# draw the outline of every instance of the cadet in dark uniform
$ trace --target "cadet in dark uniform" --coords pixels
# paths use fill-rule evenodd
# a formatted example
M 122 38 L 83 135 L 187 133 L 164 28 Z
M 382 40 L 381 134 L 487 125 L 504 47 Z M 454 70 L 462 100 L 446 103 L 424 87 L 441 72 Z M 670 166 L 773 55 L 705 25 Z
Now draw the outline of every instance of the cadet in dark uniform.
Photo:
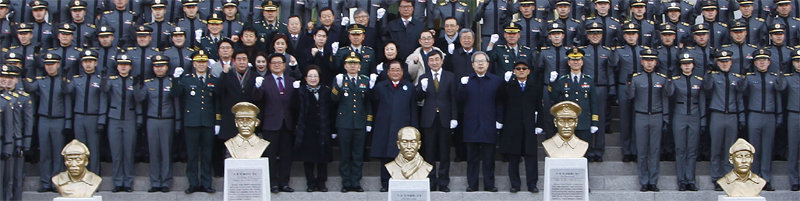
M 614 55 L 610 60 L 611 66 L 615 66 L 617 74 L 615 79 L 617 80 L 616 92 L 618 99 L 620 118 L 620 122 L 633 122 L 633 109 L 626 91 L 626 86 L 629 81 L 631 75 L 635 72 L 640 71 L 640 58 L 639 53 L 647 47 L 640 45 L 639 29 L 639 25 L 635 23 L 627 23 L 623 25 L 623 38 L 626 45 L 616 47 Z M 623 155 L 623 162 L 628 162 L 635 161 L 637 152 L 633 132 L 633 124 L 627 124 L 629 125 L 620 127 L 620 139 Z
M 583 26 L 582 17 L 576 17 L 575 13 L 581 12 L 573 9 L 575 4 L 568 0 L 557 0 L 555 3 L 556 7 L 555 14 L 555 19 L 551 18 L 547 21 L 548 25 L 553 23 L 558 22 L 564 25 L 564 29 L 565 36 L 564 43 L 568 46 L 579 45 L 582 40 L 577 36 L 582 32 Z
M 547 26 L 541 19 L 536 17 L 535 14 L 537 7 L 534 0 L 524 0 L 519 2 L 520 6 L 519 8 L 520 12 L 520 19 L 516 22 L 520 24 L 520 29 L 523 30 L 520 37 L 519 44 L 528 47 L 532 49 L 537 50 L 544 45 L 544 40 L 546 40 L 547 33 L 546 30 Z
M 684 47 L 682 46 L 691 40 L 691 25 L 685 21 L 682 21 L 683 18 L 682 7 L 683 6 L 688 4 L 684 2 L 672 2 L 667 5 L 665 16 L 666 14 L 665 22 L 661 24 L 669 24 L 675 27 L 677 37 L 674 45 Z
M 136 46 L 127 48 L 125 54 L 129 56 L 132 61 L 132 68 L 131 74 L 135 77 L 139 78 L 139 80 L 152 78 L 154 76 L 152 68 L 149 68 L 154 60 L 150 57 L 160 53 L 159 52 L 158 48 L 151 46 L 153 28 L 145 25 L 138 25 L 135 32 L 136 36 L 135 40 Z
M 630 5 L 631 15 L 627 21 L 625 21 L 625 24 L 632 23 L 636 23 L 639 27 L 639 44 L 650 47 L 654 44 L 657 39 L 656 36 L 656 25 L 653 19 L 652 13 L 655 13 L 658 7 L 650 4 L 649 0 L 631 0 Z
M 586 139 L 590 142 L 590 147 L 586 154 L 587 158 L 590 162 L 602 162 L 605 149 L 605 140 L 606 126 L 608 123 L 607 111 L 609 94 L 613 89 L 615 84 L 614 77 L 614 72 L 612 66 L 610 66 L 610 59 L 615 55 L 612 48 L 601 44 L 607 36 L 603 34 L 603 30 L 608 27 L 597 22 L 593 22 L 586 28 L 589 45 L 581 48 L 584 52 L 584 59 L 583 57 L 584 67 L 581 71 L 585 74 L 590 76 L 594 82 L 591 84 L 594 89 L 598 117 L 597 124 L 598 129 L 596 135 L 592 135 L 591 139 Z
M 25 91 L 35 94 L 39 97 L 38 108 L 38 136 L 40 152 L 39 167 L 40 173 L 40 188 L 37 192 L 44 192 L 51 191 L 55 192 L 55 188 L 51 181 L 52 176 L 57 174 L 63 170 L 63 158 L 59 156 L 64 144 L 64 136 L 72 127 L 72 101 L 65 88 L 69 85 L 69 80 L 60 73 L 61 59 L 59 55 L 48 53 L 43 55 L 44 65 L 47 76 L 38 76 L 34 79 L 29 78 L 25 84 Z
M 753 172 L 763 177 L 767 182 L 763 189 L 767 191 L 775 191 L 771 184 L 772 180 L 772 150 L 775 139 L 775 135 L 776 125 L 780 125 L 783 119 L 782 114 L 781 92 L 785 89 L 786 85 L 781 74 L 769 71 L 770 59 L 766 58 L 772 53 L 767 50 L 762 49 L 753 54 L 757 55 L 754 62 L 757 71 L 748 73 L 745 77 L 744 94 L 746 94 L 747 122 L 747 129 L 749 141 L 753 143 L 757 150 L 761 150 L 759 154 L 755 156 L 752 168 Z
M 207 64 L 208 60 L 208 55 L 202 50 L 192 53 L 192 63 L 194 70 L 184 74 L 182 67 L 176 67 L 172 76 L 178 80 L 174 86 L 173 91 L 176 97 L 181 99 L 180 103 L 183 103 L 185 139 L 188 157 L 187 163 L 186 174 L 189 181 L 189 188 L 184 191 L 185 193 L 202 192 L 214 193 L 216 190 L 212 188 L 212 150 L 215 134 L 219 133 L 221 117 L 220 113 L 221 109 L 216 106 L 215 86 L 218 84 L 218 79 L 210 75 Z
M 792 17 L 791 14 L 792 9 L 791 8 L 791 1 L 787 0 L 776 0 L 775 2 L 776 6 L 774 11 L 771 16 L 765 18 L 770 26 L 776 24 L 780 24 L 784 25 L 786 33 L 786 44 L 789 46 L 794 46 L 800 43 L 800 18 Z
M 126 4 L 122 4 L 120 5 L 115 5 L 114 8 L 104 12 L 100 19 L 99 25 L 109 26 L 113 28 L 115 37 L 114 44 L 116 44 L 120 47 L 125 47 L 129 45 L 135 45 L 134 41 L 130 41 L 130 35 L 134 26 L 135 20 L 137 16 L 137 13 L 128 9 Z
M 205 18 L 215 13 L 221 13 L 223 10 L 223 4 L 225 0 L 198 0 L 197 2 L 201 18 Z
M 20 65 L 19 66 L 24 74 L 23 76 L 27 78 L 33 78 L 36 76 L 41 76 L 45 74 L 41 68 L 37 67 L 38 59 L 35 54 L 40 49 L 37 45 L 33 43 L 32 38 L 34 34 L 32 34 L 33 29 L 33 25 L 30 23 L 20 23 L 16 25 L 17 34 L 16 38 L 19 43 L 15 45 L 10 47 L 8 51 L 4 53 L 6 57 L 13 53 L 20 61 Z M 6 59 L 5 62 L 9 62 L 7 58 Z
M 132 192 L 134 160 L 134 147 L 137 143 L 137 131 L 141 129 L 137 127 L 137 119 L 142 117 L 137 115 L 138 111 L 137 104 L 134 97 L 135 78 L 130 73 L 132 60 L 125 54 L 118 54 L 115 58 L 116 69 L 112 75 L 106 77 L 101 85 L 102 92 L 100 100 L 101 117 L 98 120 L 98 130 L 108 130 L 102 133 L 108 135 L 112 158 L 112 180 L 114 187 L 111 192 L 119 192 L 121 191 Z
M 654 72 L 657 64 L 657 55 L 655 51 L 647 49 L 640 52 L 643 72 L 634 73 L 627 87 L 627 97 L 632 101 L 635 114 L 635 128 L 638 163 L 639 183 L 641 186 L 640 191 L 660 191 L 657 186 L 659 174 L 659 161 L 662 130 L 669 124 L 669 107 L 667 94 L 664 87 L 670 84 L 668 78 L 663 74 Z
M 47 8 L 48 2 L 44 1 L 37 0 L 28 5 L 32 8 L 33 25 L 34 35 L 33 40 L 35 44 L 43 49 L 49 48 L 53 45 L 52 42 L 54 35 L 53 30 L 53 24 L 46 19 Z
M 0 96 L 0 114 L 0 127 L 2 130 L 2 135 L 0 136 L 0 140 L 3 144 L 0 147 L 0 181 L 4 181 L 0 186 L 0 198 L 7 199 L 5 198 L 11 195 L 8 195 L 11 185 L 5 181 L 10 181 L 10 174 L 7 174 L 12 167 L 11 155 L 15 148 L 14 143 L 16 142 L 16 138 L 21 135 L 20 124 L 15 120 L 18 109 L 18 101 L 12 94 L 4 90 Z M 14 66 L 2 65 L 0 68 L 5 70 Z M 7 80 L 3 80 L 3 85 L 7 84 Z
M 14 200 L 21 200 L 23 189 L 23 183 L 25 179 L 25 159 L 24 152 L 29 151 L 31 147 L 34 124 L 34 110 L 32 98 L 21 86 L 20 79 L 25 79 L 22 76 L 22 70 L 17 66 L 10 65 L 8 70 L 3 69 L 0 73 L 0 77 L 4 77 L 4 79 L 8 79 L 8 85 L 4 87 L 17 101 L 15 108 L 17 108 L 14 117 L 20 128 L 17 128 L 18 133 L 15 137 L 14 141 L 11 164 L 6 166 L 11 169 L 6 169 L 6 175 L 11 186 L 6 191 L 7 199 Z
M 114 63 L 117 54 L 124 50 L 117 47 L 113 42 L 115 37 L 113 28 L 109 26 L 100 26 L 96 34 L 97 38 L 97 45 L 91 49 L 98 52 L 99 57 L 98 61 L 97 70 L 99 72 L 104 76 L 116 74 L 117 69 Z
M 199 39 L 202 39 L 203 34 L 207 32 L 204 19 L 203 21 L 198 13 L 198 0 L 184 0 L 182 4 L 183 17 L 182 15 L 174 24 L 175 27 L 181 27 L 186 33 L 187 47 L 196 48 L 199 44 Z
M 351 53 L 345 60 L 345 66 L 346 74 L 339 74 L 335 76 L 332 92 L 332 98 L 338 102 L 336 121 L 337 134 L 341 135 L 339 142 L 341 155 L 339 171 L 342 178 L 342 192 L 353 191 L 360 192 L 364 191 L 360 184 L 361 179 L 366 132 L 370 132 L 373 119 L 372 110 L 372 105 L 367 102 L 370 92 L 368 88 L 369 81 L 369 77 L 359 74 L 361 58 L 356 53 Z
M 793 72 L 785 73 L 784 80 L 787 86 L 786 90 L 784 94 L 786 98 L 786 108 L 787 122 L 800 122 L 800 50 L 792 51 L 792 66 L 795 70 Z M 800 190 L 800 170 L 798 170 L 798 150 L 800 150 L 800 135 L 795 135 L 796 133 L 800 133 L 800 124 L 794 123 L 787 123 L 788 139 L 788 157 L 787 161 L 789 164 L 789 178 L 792 192 Z
M 81 65 L 84 73 L 73 76 L 69 86 L 66 86 L 66 90 L 72 95 L 74 101 L 73 109 L 75 120 L 74 119 L 75 138 L 80 141 L 85 143 L 90 150 L 100 150 L 100 134 L 97 129 L 98 125 L 98 118 L 100 114 L 100 108 L 101 91 L 100 87 L 102 76 L 96 70 L 98 56 L 96 51 L 86 50 L 81 55 Z M 89 160 L 88 170 L 92 172 L 100 172 L 100 163 L 99 158 L 100 154 L 91 154 Z
M 88 4 L 87 1 L 81 0 L 73 0 L 69 2 L 69 7 L 71 15 L 69 22 L 71 25 L 75 27 L 75 36 L 72 43 L 81 48 L 91 47 L 93 42 L 90 38 L 95 31 L 94 19 L 96 19 L 93 9 L 91 13 L 87 8 Z M 91 1 L 94 6 L 98 3 L 95 1 Z M 65 18 L 64 21 L 68 21 Z
M 60 69 L 64 76 L 70 77 L 77 74 L 81 70 L 78 70 L 82 51 L 77 45 L 72 43 L 73 40 L 75 27 L 69 24 L 61 24 L 58 28 L 59 33 L 58 35 L 57 45 L 52 48 L 46 50 L 45 52 L 54 54 L 60 56 L 61 60 L 60 62 L 62 65 Z
M 677 31 L 675 26 L 671 24 L 667 23 L 663 23 L 659 26 L 660 32 L 660 44 L 654 49 L 658 53 L 659 67 L 656 71 L 669 76 L 673 75 L 677 75 L 681 73 L 680 64 L 678 60 L 678 56 L 682 50 L 678 46 L 677 35 Z
M 778 73 L 783 72 L 791 72 L 787 66 L 790 62 L 790 56 L 793 49 L 788 42 L 789 42 L 788 37 L 786 33 L 787 27 L 783 24 L 778 23 L 770 25 L 769 30 L 769 37 L 770 45 L 763 47 L 771 53 L 770 60 L 770 65 L 768 69 L 769 72 L 774 72 Z M 753 72 L 756 70 L 754 68 Z
M 670 84 L 666 86 L 667 95 L 671 97 L 673 108 L 672 134 L 674 138 L 675 151 L 676 173 L 678 180 L 678 190 L 683 191 L 687 190 L 694 191 L 698 190 L 695 179 L 695 174 L 699 136 L 705 131 L 706 125 L 706 97 L 702 87 L 703 78 L 693 74 L 694 63 L 690 54 L 685 53 L 680 56 L 680 71 L 673 76 Z M 718 62 L 730 61 L 730 54 L 725 52 L 725 56 L 716 57 Z
M 187 35 L 184 28 L 179 27 L 175 27 L 171 32 L 170 36 L 172 46 L 167 48 L 168 49 L 163 50 L 163 54 L 168 57 L 170 61 L 170 65 L 169 65 L 172 69 L 188 67 L 188 66 L 192 65 L 192 57 L 193 51 L 192 47 L 188 46 L 189 44 L 187 40 L 192 40 L 186 37 Z M 204 55 L 208 56 L 204 49 Z M 186 72 L 192 72 L 191 70 Z
M 503 32 L 504 32 L 503 36 L 506 42 L 505 45 L 496 45 L 489 50 L 490 61 L 493 62 L 491 66 L 494 70 L 494 74 L 498 76 L 502 76 L 507 72 L 512 72 L 514 69 L 514 64 L 518 61 L 524 61 L 527 63 L 532 63 L 534 58 L 536 57 L 535 52 L 530 49 L 529 47 L 520 45 L 519 43 L 521 27 L 519 24 L 512 22 L 504 24 Z
M 173 29 L 173 25 L 167 17 L 166 12 L 167 0 L 153 0 L 151 7 L 150 5 L 151 14 L 149 15 L 142 16 L 142 24 L 150 27 L 154 30 L 151 33 L 151 42 L 150 46 L 162 49 L 169 46 L 169 34 Z
M 146 79 L 141 87 L 136 93 L 136 100 L 143 107 L 141 111 L 145 115 L 146 121 L 149 151 L 150 188 L 147 192 L 169 192 L 172 182 L 171 159 L 171 147 L 172 137 L 174 133 L 178 133 L 182 129 L 180 104 L 175 92 L 172 89 L 174 79 L 167 76 L 169 58 L 163 55 L 160 54 L 153 56 L 153 64 L 152 68 L 156 78 Z
M 739 74 L 745 74 L 753 71 L 752 55 L 758 48 L 757 46 L 747 42 L 750 33 L 747 28 L 747 22 L 740 20 L 736 20 L 731 24 L 730 29 L 731 43 L 722 46 L 722 50 L 731 51 L 731 59 L 733 64 L 730 71 Z M 758 34 L 758 32 L 753 32 L 754 34 Z
M 584 112 L 578 118 L 578 124 L 575 129 L 575 133 L 577 137 L 586 141 L 593 145 L 591 134 L 595 134 L 598 130 L 598 124 L 599 118 L 596 91 L 593 77 L 582 72 L 584 64 L 584 51 L 576 47 L 571 49 L 567 56 L 569 59 L 568 64 L 570 68 L 569 72 L 559 77 L 556 82 L 551 84 L 549 95 L 554 102 L 571 101 L 577 103 Z
M 233 38 L 234 35 L 240 35 L 243 29 L 244 23 L 241 21 L 244 19 L 239 18 L 237 7 L 238 5 L 238 0 L 226 0 L 223 6 L 224 13 L 223 18 L 223 26 L 222 35 L 229 38 Z M 235 10 L 232 12 L 227 10 Z M 232 15 L 229 13 L 233 13 Z
M 514 4 L 508 4 L 508 1 L 498 0 L 487 0 L 478 5 L 478 9 L 473 20 L 475 24 L 481 24 L 481 32 L 480 34 L 481 44 L 480 48 L 484 50 L 487 48 L 490 39 L 494 38 L 495 44 L 499 38 L 498 33 L 501 33 L 501 25 L 505 24 L 510 21 L 517 9 Z M 402 53 L 400 58 L 403 58 Z

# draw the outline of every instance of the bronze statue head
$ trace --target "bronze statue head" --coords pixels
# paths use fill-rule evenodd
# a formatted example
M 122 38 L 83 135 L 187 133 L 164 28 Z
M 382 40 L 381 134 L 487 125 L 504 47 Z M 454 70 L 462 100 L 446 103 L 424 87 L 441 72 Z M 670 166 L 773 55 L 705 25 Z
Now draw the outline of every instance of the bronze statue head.
M 235 124 L 239 132 L 239 134 L 246 138 L 248 138 L 255 133 L 255 128 L 260 124 L 260 120 L 257 117 L 259 112 L 259 108 L 253 104 L 248 102 L 239 102 L 232 107 L 232 111 L 235 116 Z
M 66 145 L 62 150 L 61 154 L 64 158 L 64 163 L 67 168 L 67 172 L 69 173 L 70 177 L 76 178 L 80 178 L 84 175 L 86 171 L 86 167 L 89 163 L 89 159 L 90 153 L 89 149 L 84 144 L 74 138 L 71 142 Z
M 574 135 L 574 131 L 578 124 L 578 116 L 581 112 L 581 108 L 577 103 L 570 101 L 563 101 L 552 106 L 550 110 L 554 117 L 554 123 L 557 128 L 558 133 L 561 138 L 567 141 Z
M 398 132 L 398 138 L 397 145 L 400 152 L 406 160 L 412 160 L 417 154 L 421 146 L 421 133 L 417 129 L 413 127 L 408 126 L 401 128 Z
M 729 151 L 730 157 L 729 161 L 733 166 L 733 170 L 736 174 L 741 175 L 745 175 L 750 172 L 750 168 L 753 162 L 753 157 L 755 152 L 755 148 L 749 143 L 745 140 L 740 138 L 730 147 Z

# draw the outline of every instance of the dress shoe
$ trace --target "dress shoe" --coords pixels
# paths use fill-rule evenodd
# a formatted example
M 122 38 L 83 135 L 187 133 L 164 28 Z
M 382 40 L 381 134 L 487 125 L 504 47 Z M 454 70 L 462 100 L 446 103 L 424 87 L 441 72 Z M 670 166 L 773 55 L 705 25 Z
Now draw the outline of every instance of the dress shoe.
M 133 191 L 132 187 L 124 187 L 124 191 L 127 192 L 133 192 Z
M 292 188 L 288 186 L 284 186 L 279 189 L 282 192 L 292 192 L 296 191 Z
M 539 191 L 540 190 L 536 187 L 531 187 L 533 188 L 528 188 L 528 191 L 532 193 L 538 193 Z
M 350 190 L 352 191 L 359 192 L 364 192 L 364 189 L 363 188 L 359 186 L 360 187 L 354 187 Z
M 306 192 L 312 192 L 316 191 L 316 187 L 312 186 L 308 186 Z
M 791 185 L 791 191 L 800 191 L 800 185 Z
M 643 192 L 645 192 L 649 190 L 648 185 L 641 185 L 640 191 Z
M 214 188 L 210 187 L 204 187 L 203 190 L 204 192 L 209 193 L 215 193 L 216 191 Z
M 632 157 L 633 159 L 632 155 L 625 155 L 623 158 L 623 162 L 631 162 L 633 161 Z
M 439 191 L 444 192 L 450 192 L 450 191 L 449 187 L 445 186 L 440 186 L 438 187 Z
M 170 192 L 170 188 L 168 187 L 162 187 L 161 186 L 160 191 L 166 193 Z
M 694 184 L 687 184 L 687 190 L 692 191 L 697 191 L 699 190 L 697 186 Z
M 348 192 L 348 188 L 346 187 L 342 187 L 340 190 L 340 192 L 344 193 Z
M 494 192 L 498 192 L 498 188 L 494 187 L 490 187 L 488 188 L 484 188 L 484 191 Z
M 656 186 L 658 185 L 652 184 L 650 185 L 649 186 L 648 190 L 651 191 L 655 192 L 659 192 L 661 190 Z
M 280 192 L 278 186 L 272 186 L 270 190 L 271 190 L 271 193 L 276 193 Z
M 685 191 L 687 190 L 687 186 L 689 185 L 686 184 L 679 184 L 678 186 L 678 190 L 681 191 Z
M 473 192 L 477 191 L 477 188 L 468 187 L 466 190 L 466 192 Z
M 146 192 L 152 192 L 150 193 L 154 192 L 157 192 L 161 190 L 159 187 L 152 187 Z
M 771 183 L 767 182 L 765 186 L 764 185 L 763 190 L 768 191 L 772 191 L 776 190 L 772 187 Z
M 382 192 L 388 192 L 388 188 L 384 187 L 381 187 L 379 191 Z
M 198 191 L 198 188 L 193 186 L 190 187 L 185 190 L 184 191 L 185 194 L 190 194 Z
M 430 185 L 429 187 L 431 192 L 434 191 L 438 191 L 438 185 Z
M 714 191 L 721 191 L 723 190 L 720 185 L 715 182 L 714 183 Z
M 318 187 L 317 190 L 321 191 L 322 192 L 328 192 L 328 188 L 324 185 L 322 185 Z
M 518 188 L 511 187 L 509 191 L 512 193 L 516 193 L 520 191 L 520 189 Z
M 124 187 L 119 186 L 115 186 L 111 191 L 111 192 L 116 193 L 122 191 L 123 191 Z

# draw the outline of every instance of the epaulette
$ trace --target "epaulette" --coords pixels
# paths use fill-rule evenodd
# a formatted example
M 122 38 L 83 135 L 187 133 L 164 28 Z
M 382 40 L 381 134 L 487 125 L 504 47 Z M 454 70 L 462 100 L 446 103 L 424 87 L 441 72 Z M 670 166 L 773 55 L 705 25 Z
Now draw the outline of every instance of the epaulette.
M 696 74 L 694 77 L 699 80 L 701 81 L 704 79 L 700 76 L 696 76 Z
M 756 20 L 763 22 L 764 22 L 766 21 L 762 18 L 756 18 Z
M 751 44 L 746 44 L 749 46 L 753 48 L 759 48 L 755 45 Z
M 755 73 L 753 72 L 749 72 L 745 75 L 755 75 Z
M 638 72 L 633 74 L 632 73 L 632 77 L 636 77 L 642 74 Z
M 727 28 L 729 26 L 725 23 L 719 22 L 720 26 L 721 24 L 722 26 Z
M 585 20 L 587 21 L 596 19 L 598 17 L 596 16 L 590 16 L 592 17 L 587 17 Z
M 520 46 L 521 49 L 525 49 L 529 50 L 532 48 L 525 46 Z
M 346 46 L 344 47 L 340 47 L 339 50 L 344 50 L 342 49 L 349 50 L 350 46 Z
M 2 50 L 1 48 L 2 52 L 6 52 L 10 49 L 6 48 L 2 48 Z
M 775 76 L 779 76 L 779 74 L 774 72 L 771 72 L 769 73 Z
M 368 46 L 362 46 L 364 50 L 365 49 L 373 50 L 373 48 Z
M 793 74 L 791 73 L 785 73 L 784 76 L 790 76 Z
M 127 50 L 134 50 L 137 48 L 135 47 L 128 47 Z
M 369 79 L 369 76 L 365 75 L 360 75 L 361 78 Z
M 614 17 L 611 17 L 611 19 L 617 22 L 620 22 L 620 20 Z
M 463 6 L 468 6 L 468 4 L 464 2 L 458 2 Z
M 41 80 L 47 78 L 44 76 L 37 76 L 36 78 L 37 80 Z
M 695 49 L 695 47 L 693 46 L 688 46 L 684 48 L 688 49 Z
M 158 48 L 156 47 L 151 47 L 151 49 L 157 52 L 160 52 Z
M 722 45 L 723 48 L 733 46 L 730 44 L 724 44 L 726 45 Z
M 205 24 L 207 24 L 207 21 L 205 20 L 198 20 Z
M 672 80 L 676 80 L 680 78 L 682 76 L 674 76 L 673 75 Z
M 618 46 L 614 47 L 614 49 L 621 49 L 625 47 L 623 46 Z
M 572 18 L 571 20 L 578 23 L 581 23 L 581 21 L 577 19 Z
M 735 76 L 740 78 L 744 77 L 740 74 L 734 73 L 731 73 Z
M 686 22 L 679 22 L 682 24 L 686 26 L 690 26 L 692 25 Z
M 74 49 L 79 51 L 80 52 L 84 51 L 83 50 L 82 48 L 76 46 L 72 48 L 74 48 Z
M 793 19 L 800 21 L 800 18 L 796 17 L 793 17 Z
M 583 74 L 583 77 L 591 79 L 593 79 L 593 77 L 592 76 L 587 74 Z
M 607 46 L 601 46 L 604 48 L 608 50 L 612 50 L 615 48 Z
M 49 51 L 57 50 L 57 48 L 55 47 L 51 48 L 46 49 Z
M 114 80 L 119 78 L 119 76 L 110 76 L 108 77 L 110 80 Z
M 539 49 L 541 50 L 545 50 L 550 48 L 550 46 L 544 46 Z
M 647 20 L 647 22 L 649 22 L 651 24 L 656 25 L 656 23 L 655 22 L 651 20 Z
M 720 72 L 718 71 L 711 70 L 710 72 L 709 70 L 709 73 L 714 74 L 716 74 Z
M 578 49 L 583 49 L 587 47 L 588 46 L 578 46 Z
M 81 77 L 81 75 L 74 75 L 73 78 L 77 78 Z
M 130 14 L 135 15 L 136 15 L 136 12 L 132 11 L 128 11 Z
M 12 98 L 12 97 L 5 94 L 3 94 L 2 97 L 7 100 L 11 100 Z
M 19 96 L 19 94 L 15 92 L 10 92 L 10 93 L 13 97 L 18 98 Z
M 661 73 L 656 73 L 656 74 L 665 78 L 667 78 L 667 76 L 665 74 Z
M 162 51 L 167 51 L 173 48 L 174 47 L 167 47 Z
M 145 79 L 144 82 L 150 82 L 154 80 L 155 79 L 149 78 L 151 79 Z
M 102 14 L 109 14 L 113 13 L 113 11 L 106 11 Z
M 97 27 L 93 24 L 89 24 L 88 26 L 92 28 L 96 28 Z

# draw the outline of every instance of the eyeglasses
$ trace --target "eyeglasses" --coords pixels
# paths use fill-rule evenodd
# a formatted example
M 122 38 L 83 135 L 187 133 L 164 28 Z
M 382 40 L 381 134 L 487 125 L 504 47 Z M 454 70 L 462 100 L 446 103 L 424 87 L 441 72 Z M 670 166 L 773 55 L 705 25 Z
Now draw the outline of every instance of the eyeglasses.
M 489 61 L 485 60 L 475 60 L 472 62 L 477 63 L 486 63 Z
M 527 70 L 530 68 L 524 67 L 516 67 L 513 69 L 521 71 Z

